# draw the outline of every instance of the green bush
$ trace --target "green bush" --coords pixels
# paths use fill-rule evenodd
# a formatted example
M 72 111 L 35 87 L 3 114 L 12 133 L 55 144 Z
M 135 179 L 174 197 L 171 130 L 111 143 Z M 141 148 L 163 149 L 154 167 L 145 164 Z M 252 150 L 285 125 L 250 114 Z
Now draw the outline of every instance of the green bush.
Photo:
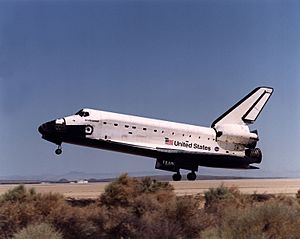
M 42 224 L 29 225 L 18 232 L 14 234 L 13 239 L 61 239 L 63 238 L 61 234 L 57 231 L 50 225 L 45 223 L 40 223 Z

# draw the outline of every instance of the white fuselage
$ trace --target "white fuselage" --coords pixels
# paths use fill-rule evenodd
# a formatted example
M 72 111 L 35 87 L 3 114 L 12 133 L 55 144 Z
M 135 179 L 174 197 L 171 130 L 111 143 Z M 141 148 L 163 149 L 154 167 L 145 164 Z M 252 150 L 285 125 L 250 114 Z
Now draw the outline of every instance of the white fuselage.
M 76 125 L 80 124 L 85 125 L 89 125 L 93 128 L 92 133 L 86 136 L 88 138 L 98 140 L 110 141 L 154 149 L 161 148 L 203 153 L 216 154 L 233 155 L 243 157 L 244 155 L 243 147 L 239 148 L 229 147 L 229 145 L 223 146 L 216 141 L 216 131 L 212 128 L 204 127 L 187 124 L 173 122 L 128 115 L 89 109 L 84 109 L 89 112 L 89 116 L 83 117 L 85 116 L 74 115 L 65 117 L 66 125 Z
M 62 153 L 61 146 L 62 142 L 132 154 L 155 158 L 156 160 L 155 169 L 177 172 L 173 175 L 173 180 L 181 180 L 180 169 L 184 169 L 192 171 L 187 176 L 188 180 L 195 180 L 196 176 L 195 172 L 198 171 L 198 166 L 217 167 L 222 168 L 238 168 L 249 169 L 258 168 L 250 164 L 262 162 L 262 153 L 260 149 L 256 147 L 258 140 L 259 140 L 257 130 L 250 131 L 248 125 L 254 122 L 262 110 L 272 94 L 273 89 L 269 87 L 257 87 L 241 100 L 223 114 L 212 123 L 211 127 L 205 127 L 128 115 L 108 112 L 90 109 L 83 109 L 73 115 L 47 122 L 39 126 L 38 130 L 41 134 L 42 138 L 58 145 L 58 148 L 54 151 L 58 155 Z

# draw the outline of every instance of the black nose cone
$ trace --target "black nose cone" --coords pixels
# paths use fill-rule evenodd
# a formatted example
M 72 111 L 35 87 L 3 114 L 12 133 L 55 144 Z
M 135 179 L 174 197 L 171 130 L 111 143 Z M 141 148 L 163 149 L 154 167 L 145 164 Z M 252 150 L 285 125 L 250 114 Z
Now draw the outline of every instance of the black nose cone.
M 40 134 L 44 135 L 51 134 L 55 133 L 56 129 L 55 126 L 55 119 L 54 121 L 50 121 L 41 125 L 38 128 L 38 132 L 39 130 Z
M 55 122 L 57 121 L 53 120 L 45 123 L 39 126 L 38 129 L 39 132 L 42 136 L 42 138 L 53 143 L 58 144 L 56 145 L 61 145 L 62 141 L 62 136 L 60 132 L 58 132 L 57 128 L 58 128 Z
M 39 133 L 43 135 L 43 133 L 44 135 L 46 131 L 45 128 L 45 124 L 43 124 L 39 126 L 38 129 Z

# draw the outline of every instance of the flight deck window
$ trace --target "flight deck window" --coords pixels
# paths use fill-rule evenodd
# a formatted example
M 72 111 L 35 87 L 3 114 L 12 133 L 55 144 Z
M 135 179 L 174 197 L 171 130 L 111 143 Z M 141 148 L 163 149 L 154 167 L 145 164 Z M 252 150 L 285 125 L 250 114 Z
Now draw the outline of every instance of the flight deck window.
M 75 115 L 78 115 L 82 117 L 88 117 L 90 115 L 89 112 L 82 110 L 78 111 Z
M 80 115 L 83 110 L 79 110 L 81 111 L 79 111 L 74 115 Z

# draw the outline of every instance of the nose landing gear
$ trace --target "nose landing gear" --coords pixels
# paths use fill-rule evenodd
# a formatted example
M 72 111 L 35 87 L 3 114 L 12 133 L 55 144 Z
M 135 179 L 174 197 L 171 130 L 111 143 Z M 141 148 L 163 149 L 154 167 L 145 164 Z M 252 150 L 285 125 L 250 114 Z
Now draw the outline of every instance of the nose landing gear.
M 62 148 L 60 144 L 57 149 L 55 151 L 56 154 L 59 155 L 62 153 Z

